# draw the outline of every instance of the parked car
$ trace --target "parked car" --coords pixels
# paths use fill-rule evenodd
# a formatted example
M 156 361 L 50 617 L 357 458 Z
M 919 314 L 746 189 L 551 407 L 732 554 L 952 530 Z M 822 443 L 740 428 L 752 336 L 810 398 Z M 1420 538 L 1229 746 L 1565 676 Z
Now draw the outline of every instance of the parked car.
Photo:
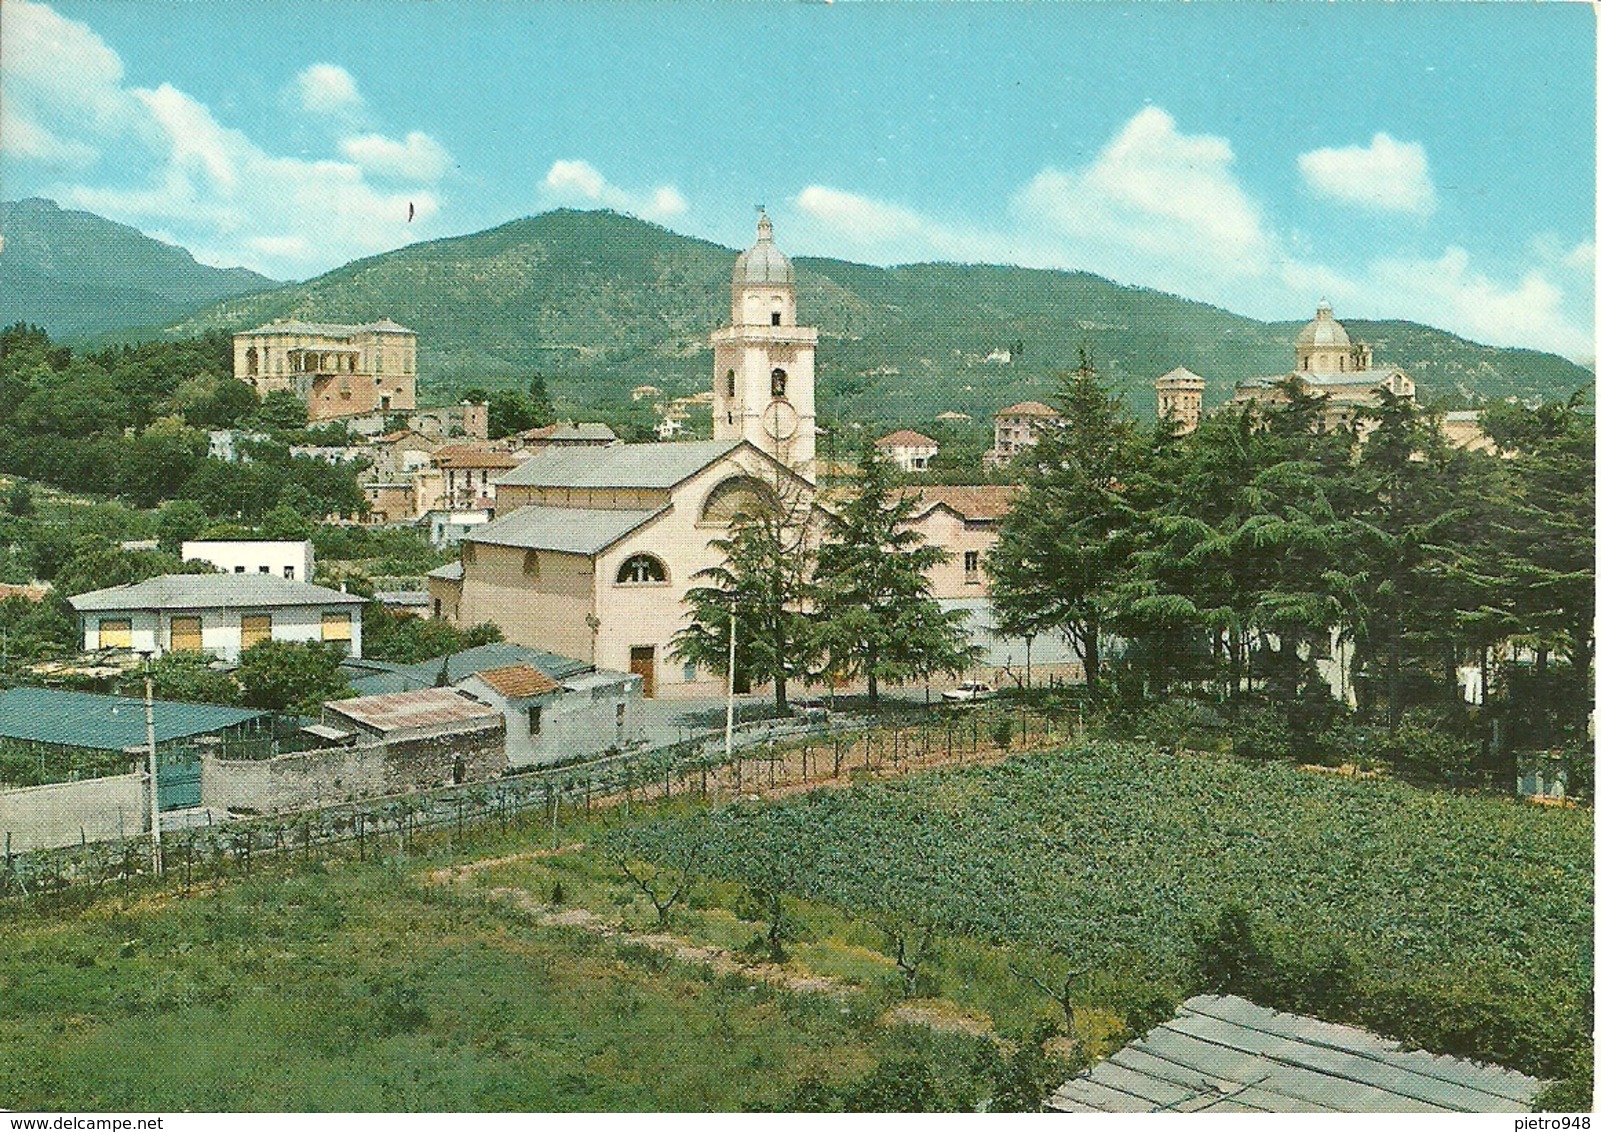
M 971 702 L 993 698 L 996 694 L 995 689 L 988 684 L 974 681 L 962 683 L 955 688 L 947 690 L 942 693 L 943 700 L 951 702 Z

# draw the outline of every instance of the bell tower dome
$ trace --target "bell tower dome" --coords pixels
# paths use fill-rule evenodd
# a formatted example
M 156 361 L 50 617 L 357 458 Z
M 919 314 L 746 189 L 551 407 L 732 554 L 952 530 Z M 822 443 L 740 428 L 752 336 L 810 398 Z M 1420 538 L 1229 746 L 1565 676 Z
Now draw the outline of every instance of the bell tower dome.
M 764 210 L 759 211 L 755 244 L 736 258 L 731 279 L 730 324 L 711 334 L 714 357 L 713 390 L 713 438 L 747 440 L 809 479 L 813 477 L 816 443 L 814 369 L 817 329 L 798 326 L 794 267 L 789 259 L 773 242 L 773 227 Z

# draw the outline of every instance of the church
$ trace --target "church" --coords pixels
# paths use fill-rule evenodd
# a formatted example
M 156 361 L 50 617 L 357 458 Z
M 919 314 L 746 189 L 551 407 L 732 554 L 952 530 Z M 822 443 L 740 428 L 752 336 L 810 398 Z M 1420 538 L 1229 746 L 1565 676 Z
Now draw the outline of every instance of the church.
M 722 678 L 672 658 L 671 637 L 688 623 L 687 591 L 703 583 L 698 572 L 721 564 L 724 556 L 712 545 L 753 495 L 777 493 L 787 508 L 802 512 L 814 502 L 816 447 L 815 358 L 818 330 L 799 325 L 793 264 L 773 243 L 773 227 L 764 212 L 758 221 L 756 244 L 735 259 L 729 324 L 713 332 L 713 440 L 546 449 L 497 481 L 497 517 L 464 536 L 460 559 L 428 576 L 433 615 L 464 625 L 493 621 L 511 642 L 638 674 L 648 697 L 707 693 L 722 689 Z

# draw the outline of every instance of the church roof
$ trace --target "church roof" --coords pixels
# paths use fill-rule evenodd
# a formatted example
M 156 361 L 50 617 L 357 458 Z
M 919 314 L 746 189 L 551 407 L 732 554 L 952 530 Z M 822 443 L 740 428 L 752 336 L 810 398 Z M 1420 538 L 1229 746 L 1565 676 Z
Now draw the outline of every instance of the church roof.
M 1333 318 L 1331 306 L 1325 301 L 1318 306 L 1314 320 L 1306 324 L 1298 334 L 1295 343 L 1297 348 L 1314 347 L 1349 347 L 1350 338 L 1342 325 Z
M 772 241 L 772 224 L 763 212 L 758 222 L 756 243 L 736 258 L 733 273 L 733 286 L 775 284 L 793 287 L 795 281 L 793 265 Z
M 1256 389 L 1272 387 L 1289 379 L 1299 380 L 1311 390 L 1358 387 L 1366 389 L 1376 386 L 1403 372 L 1399 366 L 1383 365 L 1364 370 L 1330 373 L 1296 372 L 1252 378 L 1237 383 L 1240 389 Z
M 582 447 L 552 447 L 541 451 L 519 467 L 496 480 L 497 485 L 578 488 L 671 488 L 723 457 L 743 443 L 737 439 Z
M 473 529 L 464 536 L 464 542 L 592 556 L 612 545 L 626 535 L 665 511 L 665 507 L 646 510 L 607 510 L 530 505 L 518 509 L 503 517 Z

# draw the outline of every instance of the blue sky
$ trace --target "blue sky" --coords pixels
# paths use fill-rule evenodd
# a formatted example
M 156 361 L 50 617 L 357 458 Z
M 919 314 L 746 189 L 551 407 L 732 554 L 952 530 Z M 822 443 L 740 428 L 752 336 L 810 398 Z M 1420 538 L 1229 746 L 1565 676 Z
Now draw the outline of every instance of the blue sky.
M 1076 268 L 1201 299 L 1259 318 L 1302 318 L 1325 296 L 1342 316 L 1412 318 L 1492 343 L 1547 348 L 1587 361 L 1594 357 L 1595 13 L 1589 5 L 1362 3 L 707 4 L 353 0 L 227 4 L 218 0 L 6 0 L 0 8 L 0 195 L 46 195 L 187 246 L 201 259 L 298 279 L 407 242 L 472 231 L 557 206 L 611 207 L 735 247 L 749 242 L 755 202 L 766 203 L 787 251 L 889 263 L 941 258 Z

